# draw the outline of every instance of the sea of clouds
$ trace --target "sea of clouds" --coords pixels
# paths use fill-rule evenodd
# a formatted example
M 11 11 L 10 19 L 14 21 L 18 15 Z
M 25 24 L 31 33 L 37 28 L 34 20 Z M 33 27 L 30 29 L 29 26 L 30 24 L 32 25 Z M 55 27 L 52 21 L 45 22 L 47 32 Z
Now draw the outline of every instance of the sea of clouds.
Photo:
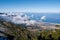
M 0 14 L 0 18 L 1 16 L 4 20 L 14 22 L 12 23 L 20 24 L 24 24 L 29 25 L 34 24 L 32 25 L 39 23 L 35 20 L 29 19 L 31 18 L 27 15 L 23 13 L 8 13 L 6 14 Z M 46 16 L 42 16 L 39 21 L 41 21 L 46 20 Z M 33 18 L 34 16 L 32 13 L 31 17 Z

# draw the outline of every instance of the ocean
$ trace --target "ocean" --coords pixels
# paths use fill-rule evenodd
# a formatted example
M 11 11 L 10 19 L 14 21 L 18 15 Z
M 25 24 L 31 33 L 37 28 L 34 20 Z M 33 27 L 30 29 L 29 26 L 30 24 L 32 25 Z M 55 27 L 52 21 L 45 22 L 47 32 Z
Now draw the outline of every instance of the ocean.
M 42 19 L 41 18 L 42 16 L 46 16 L 45 20 L 42 22 L 46 22 L 55 23 L 59 23 L 60 25 L 60 13 L 24 13 L 30 17 L 30 19 L 38 21 Z

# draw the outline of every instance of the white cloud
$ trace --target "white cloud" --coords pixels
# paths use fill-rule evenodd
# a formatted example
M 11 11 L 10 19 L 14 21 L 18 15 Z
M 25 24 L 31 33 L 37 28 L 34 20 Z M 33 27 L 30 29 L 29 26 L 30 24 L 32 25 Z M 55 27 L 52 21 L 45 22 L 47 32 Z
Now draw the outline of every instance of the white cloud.
M 31 17 L 26 15 L 27 14 L 21 14 L 23 13 L 17 14 L 18 13 L 14 14 L 11 13 L 11 14 L 6 15 L 7 20 L 11 20 L 10 21 L 18 24 L 22 24 L 31 25 L 32 24 L 33 25 L 39 23 L 35 20 L 31 20 L 33 19 L 29 20 L 30 18 Z M 41 20 L 45 20 L 46 18 L 46 16 L 42 16 L 41 19 Z M 34 17 L 34 15 L 30 16 L 32 17 Z M 13 15 L 13 16 L 12 17 L 12 15 Z M 14 16 L 15 15 L 17 16 Z
M 42 16 L 40 20 L 43 21 L 41 20 L 46 20 L 46 16 Z
M 33 18 L 34 16 L 32 13 L 31 17 Z

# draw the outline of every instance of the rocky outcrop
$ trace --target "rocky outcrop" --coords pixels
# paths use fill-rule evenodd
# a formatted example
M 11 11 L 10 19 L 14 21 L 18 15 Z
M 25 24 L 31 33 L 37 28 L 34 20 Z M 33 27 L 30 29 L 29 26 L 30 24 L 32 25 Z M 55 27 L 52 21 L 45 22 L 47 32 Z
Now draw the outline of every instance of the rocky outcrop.
M 14 36 L 15 39 L 13 40 L 37 40 L 36 36 L 34 35 L 35 34 L 31 32 L 26 29 L 23 28 L 17 25 L 10 22 L 2 21 L 0 21 L 1 26 L 2 24 L 0 31 L 3 31 L 4 33 L 4 35 L 9 36 Z

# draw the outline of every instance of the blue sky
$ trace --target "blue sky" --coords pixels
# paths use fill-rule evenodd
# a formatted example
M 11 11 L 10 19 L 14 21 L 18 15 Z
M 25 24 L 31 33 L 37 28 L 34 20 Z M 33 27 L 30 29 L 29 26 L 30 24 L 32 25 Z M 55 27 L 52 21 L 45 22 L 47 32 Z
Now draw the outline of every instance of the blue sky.
M 60 11 L 60 0 L 0 0 L 0 12 L 41 12 L 45 13 L 46 12 L 50 12 L 59 13 Z

